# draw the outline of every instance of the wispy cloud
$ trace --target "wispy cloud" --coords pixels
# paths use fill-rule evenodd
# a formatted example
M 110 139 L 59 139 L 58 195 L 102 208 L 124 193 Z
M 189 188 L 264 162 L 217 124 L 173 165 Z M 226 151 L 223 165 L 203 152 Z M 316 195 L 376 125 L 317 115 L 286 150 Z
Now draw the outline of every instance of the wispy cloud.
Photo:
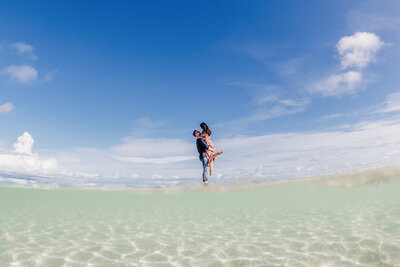
M 179 139 L 151 138 L 142 138 L 128 137 L 123 139 L 123 143 L 111 148 L 111 151 L 115 158 L 125 161 L 135 161 L 161 163 L 172 161 L 181 161 L 186 160 L 192 156 L 194 151 L 193 144 Z
M 362 80 L 362 76 L 361 72 L 355 71 L 348 71 L 348 72 L 330 75 L 328 78 L 321 80 L 312 84 L 308 87 L 309 92 L 321 94 L 323 96 L 337 96 L 354 92 L 358 89 L 361 84 Z
M 216 170 L 225 176 L 234 177 L 252 177 L 275 178 L 314 175 L 391 163 L 396 163 L 400 161 L 400 139 L 399 116 L 386 119 L 360 122 L 342 131 L 338 130 L 331 131 L 287 133 L 248 137 L 239 137 L 214 141 L 224 151 L 224 155 L 230 156 L 220 161 Z
M 264 95 L 261 95 L 255 98 L 253 101 L 257 106 L 264 106 L 267 104 L 273 103 L 284 106 L 291 107 L 302 107 L 308 104 L 309 101 L 306 99 L 291 99 L 279 98 L 276 96 L 272 94 L 268 94 Z
M 29 65 L 22 65 L 18 66 L 16 65 L 12 65 L 4 69 L 0 72 L 4 75 L 8 75 L 11 80 L 21 83 L 27 83 L 32 82 L 37 80 L 38 74 L 37 70 L 31 66 Z
M 316 122 L 324 122 L 336 119 L 337 118 L 343 117 L 345 115 L 341 113 L 336 113 L 334 114 L 329 114 L 322 117 L 321 118 L 316 120 Z
M 394 93 L 387 96 L 386 99 L 385 103 L 384 103 L 380 106 L 383 106 L 376 111 L 379 113 L 386 113 L 391 112 L 400 111 L 400 91 L 395 93 Z
M 228 128 L 235 129 L 239 124 L 242 128 L 252 123 L 259 122 L 278 117 L 302 112 L 310 102 L 308 98 L 302 97 L 292 98 L 294 97 L 284 97 L 286 90 L 282 86 L 271 84 L 258 84 L 243 82 L 233 82 L 228 85 L 243 87 L 253 94 L 251 101 L 245 105 L 248 109 L 248 115 L 231 120 L 219 123 L 215 126 L 218 128 Z
M 244 117 L 229 123 L 239 124 L 238 123 L 242 124 L 254 122 L 264 121 L 269 119 L 283 116 L 297 113 L 302 112 L 305 108 L 309 101 L 304 99 L 299 100 L 291 99 L 283 99 L 276 102 L 272 102 L 272 105 L 267 107 L 262 107 L 258 108 L 253 112 L 254 114 Z
M 16 43 L 10 44 L 10 47 L 15 50 L 18 54 L 24 55 L 30 58 L 31 59 L 37 59 L 37 57 L 33 52 L 34 48 L 32 45 L 22 42 L 18 42 Z
M 278 75 L 279 75 L 286 78 L 287 77 L 291 77 L 297 74 L 298 74 L 301 69 L 302 63 L 303 65 L 306 58 L 306 56 L 302 56 L 300 57 L 296 57 L 286 60 L 283 61 L 274 65 L 274 68 Z
M 235 48 L 235 51 L 239 51 L 262 63 L 263 64 L 279 76 L 283 78 L 290 78 L 300 73 L 303 65 L 308 57 L 307 55 L 302 55 L 298 56 L 288 57 L 287 54 L 282 52 L 282 44 L 278 46 L 272 46 L 266 43 L 267 44 L 249 44 L 241 46 L 240 49 Z M 285 48 L 289 47 L 286 44 Z
M 164 121 L 159 120 L 155 120 L 148 116 L 146 116 L 137 119 L 134 125 L 134 129 L 130 135 L 131 138 L 135 137 L 136 138 L 141 138 L 150 136 L 154 134 L 160 133 L 160 129 L 165 126 L 166 122 Z
M 165 157 L 159 158 L 155 158 L 135 157 L 116 157 L 117 160 L 135 163 L 142 163 L 161 164 L 167 164 L 179 162 L 183 161 L 192 160 L 198 158 L 195 156 L 167 156 Z
M 4 114 L 9 112 L 13 110 L 14 109 L 14 105 L 10 102 L 7 102 L 7 103 L 0 105 L 0 114 Z
M 47 82 L 53 79 L 54 75 L 58 72 L 58 70 L 55 70 L 48 72 L 44 77 L 42 81 L 43 82 Z
M 361 30 L 366 31 L 393 30 L 398 30 L 400 27 L 400 18 L 398 17 L 390 16 L 377 13 L 366 12 L 362 12 L 357 10 L 358 11 L 352 11 L 347 14 L 347 24 L 352 30 L 359 31 Z
M 276 57 L 280 55 L 279 54 L 276 49 L 271 46 L 267 44 L 246 44 L 248 45 L 238 46 L 240 47 L 235 47 L 234 51 L 240 51 L 240 53 L 245 53 L 251 57 L 267 65 L 271 65 L 271 59 Z

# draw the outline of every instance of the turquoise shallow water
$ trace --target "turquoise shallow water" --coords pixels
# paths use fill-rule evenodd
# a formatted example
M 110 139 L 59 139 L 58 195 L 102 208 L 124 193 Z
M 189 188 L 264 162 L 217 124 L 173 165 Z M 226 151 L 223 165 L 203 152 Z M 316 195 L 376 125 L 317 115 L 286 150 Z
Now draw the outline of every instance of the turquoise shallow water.
M 212 185 L 201 190 L 156 192 L 83 190 L 69 189 L 39 189 L 0 187 L 0 266 L 283 266 L 400 266 L 400 180 L 382 182 L 348 187 L 304 182 L 238 190 L 213 190 Z

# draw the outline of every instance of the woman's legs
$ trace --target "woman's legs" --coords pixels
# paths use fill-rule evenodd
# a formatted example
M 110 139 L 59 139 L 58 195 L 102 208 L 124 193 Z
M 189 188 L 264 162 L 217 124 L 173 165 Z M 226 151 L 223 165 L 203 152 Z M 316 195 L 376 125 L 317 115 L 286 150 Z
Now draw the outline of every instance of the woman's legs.
M 212 175 L 213 167 L 214 160 L 212 157 L 208 162 L 210 177 Z
M 208 163 L 210 175 L 211 177 L 213 170 L 213 164 L 215 160 L 216 157 L 224 153 L 221 151 L 219 152 L 218 152 L 214 154 L 208 159 Z
M 224 151 L 219 151 L 221 152 L 218 152 L 214 154 L 213 155 L 213 159 L 214 161 L 216 157 L 224 153 L 222 152 Z

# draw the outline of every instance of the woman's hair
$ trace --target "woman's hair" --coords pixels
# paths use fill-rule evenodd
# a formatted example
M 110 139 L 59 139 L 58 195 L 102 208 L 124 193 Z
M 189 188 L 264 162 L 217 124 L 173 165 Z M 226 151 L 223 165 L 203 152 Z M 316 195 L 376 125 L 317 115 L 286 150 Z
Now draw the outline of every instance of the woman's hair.
M 204 132 L 207 133 L 210 137 L 211 135 L 211 131 L 207 124 L 204 122 L 203 121 L 200 125 L 200 126 L 203 131 L 204 134 Z

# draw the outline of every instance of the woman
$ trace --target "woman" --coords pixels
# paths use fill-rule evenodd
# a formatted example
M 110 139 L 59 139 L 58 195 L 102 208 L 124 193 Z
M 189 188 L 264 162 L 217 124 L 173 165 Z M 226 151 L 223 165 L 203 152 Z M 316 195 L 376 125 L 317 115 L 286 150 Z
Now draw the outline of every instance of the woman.
M 202 122 L 200 125 L 200 126 L 202 130 L 202 136 L 204 140 L 209 146 L 209 148 L 206 153 L 207 155 L 208 163 L 210 174 L 211 176 L 212 174 L 213 168 L 213 164 L 215 160 L 215 158 L 223 153 L 222 151 L 214 154 L 215 148 L 215 147 L 214 143 L 210 140 L 211 132 L 211 131 L 206 123 Z

